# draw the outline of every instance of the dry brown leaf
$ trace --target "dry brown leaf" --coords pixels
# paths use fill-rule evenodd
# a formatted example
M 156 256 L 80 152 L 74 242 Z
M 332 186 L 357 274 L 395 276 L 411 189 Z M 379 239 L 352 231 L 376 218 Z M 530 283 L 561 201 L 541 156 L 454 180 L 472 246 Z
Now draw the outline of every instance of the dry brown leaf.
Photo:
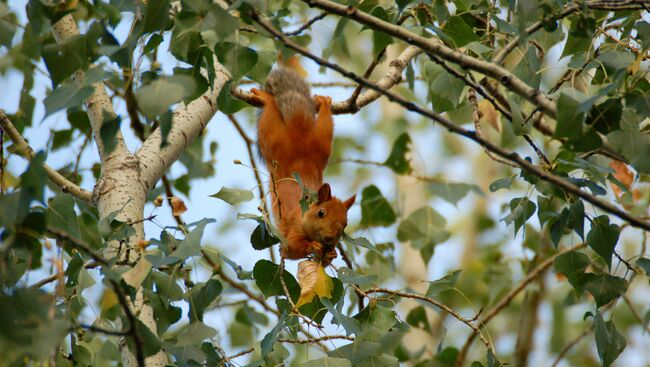
M 187 208 L 183 200 L 175 196 L 171 198 L 172 214 L 174 216 L 179 216 L 186 212 Z
M 300 297 L 296 305 L 296 307 L 311 303 L 314 297 L 315 296 L 328 298 L 331 297 L 334 285 L 332 279 L 326 274 L 322 265 L 316 261 L 306 260 L 298 263 L 298 282 L 301 287 L 301 292 Z
M 481 123 L 486 123 L 488 124 L 497 131 L 500 131 L 500 124 L 499 126 L 500 115 L 499 111 L 497 111 L 491 102 L 483 98 L 478 104 L 478 108 L 481 114 Z
M 612 160 L 609 165 L 615 172 L 613 176 L 620 182 L 630 191 L 634 178 L 634 174 L 628 167 L 625 163 L 617 160 Z M 616 197 L 620 199 L 623 194 L 621 189 L 617 184 L 609 183 Z

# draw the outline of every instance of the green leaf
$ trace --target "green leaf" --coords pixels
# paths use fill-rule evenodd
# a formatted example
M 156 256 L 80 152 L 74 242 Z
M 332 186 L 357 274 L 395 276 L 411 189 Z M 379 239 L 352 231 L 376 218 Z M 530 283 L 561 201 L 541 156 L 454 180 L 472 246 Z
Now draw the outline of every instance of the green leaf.
M 616 327 L 612 320 L 605 322 L 601 313 L 597 312 L 594 318 L 594 333 L 597 350 L 603 367 L 608 367 L 614 362 L 626 347 L 626 339 L 616 328 Z
M 398 174 L 409 174 L 412 170 L 410 163 L 406 156 L 410 151 L 411 139 L 407 133 L 402 133 L 395 141 L 392 148 L 391 152 L 389 156 L 383 164 L 391 169 Z
M 359 342 L 355 342 L 338 348 L 332 351 L 328 352 L 328 356 L 333 357 L 342 357 L 350 361 L 351 365 L 357 367 L 376 367 L 381 366 L 386 367 L 399 366 L 399 360 L 395 357 L 383 353 L 382 346 L 380 343 L 367 341 Z
M 367 249 L 375 253 L 380 256 L 384 256 L 383 255 L 370 241 L 363 237 L 352 238 L 344 232 L 342 238 L 345 243 L 349 245 L 362 247 Z
M 511 199 L 510 206 L 511 212 L 507 216 L 502 219 L 504 221 L 508 224 L 514 223 L 515 231 L 515 237 L 518 231 L 535 212 L 537 206 L 526 197 Z
M 104 116 L 104 120 L 103 124 L 100 129 L 100 136 L 104 146 L 106 153 L 109 154 L 114 150 L 117 144 L 117 132 L 119 131 L 121 120 L 120 116 L 116 116 L 112 118 L 105 111 Z
M 425 295 L 430 298 L 434 298 L 442 292 L 450 290 L 455 287 L 461 272 L 461 270 L 455 270 L 449 274 L 439 279 L 429 282 L 429 286 Z
M 584 205 L 582 201 L 578 200 L 570 205 L 569 210 L 569 227 L 572 228 L 584 241 L 584 222 L 585 216 Z
M 353 367 L 350 361 L 344 358 L 324 357 L 318 359 L 310 360 L 301 364 L 300 363 L 300 367 Z
M 370 302 L 367 307 L 366 307 L 357 315 L 354 318 L 358 320 L 361 326 L 361 330 L 356 336 L 356 341 L 369 341 L 373 342 L 380 341 L 380 338 L 388 333 L 398 321 L 396 312 L 389 308 L 380 305 L 374 302 Z
M 182 328 L 178 333 L 176 338 L 177 340 L 176 347 L 180 347 L 193 346 L 200 345 L 202 341 L 212 338 L 218 333 L 214 328 L 208 326 L 201 322 L 196 321 L 189 324 Z
M 482 194 L 482 192 L 478 186 L 471 184 L 464 183 L 444 182 L 428 182 L 427 186 L 433 194 L 442 198 L 451 204 L 455 205 L 471 191 L 473 191 L 479 194 Z
M 541 78 L 541 71 L 540 73 L 541 65 L 537 53 L 537 47 L 528 47 L 528 50 L 522 59 L 514 68 L 513 73 L 520 79 L 526 82 L 531 87 L 535 89 L 539 89 Z M 514 118 L 516 114 L 513 108 L 512 114 Z M 532 118 L 528 120 L 532 125 Z M 515 107 L 519 110 L 519 104 Z M 514 106 L 511 102 L 510 107 Z M 522 116 L 518 113 L 519 116 Z
M 259 260 L 255 265 L 253 271 L 253 276 L 258 287 L 262 292 L 266 298 L 273 296 L 283 296 L 285 295 L 280 277 L 280 267 L 276 264 L 267 260 Z M 288 291 L 293 301 L 296 302 L 300 294 L 300 287 L 294 277 L 286 269 L 283 273 L 283 278 Z
M 337 270 L 338 277 L 341 282 L 349 284 L 362 285 L 374 283 L 377 279 L 377 276 L 373 275 L 364 275 L 354 271 L 346 267 L 342 267 Z
M 382 195 L 379 189 L 374 185 L 370 185 L 362 190 L 361 210 L 362 214 L 361 225 L 363 227 L 378 226 L 388 226 L 394 223 L 396 219 L 396 215 L 389 203 Z
M 240 308 L 238 309 L 235 315 L 235 320 L 245 325 L 251 326 L 260 325 L 264 326 L 268 325 L 269 320 L 267 316 L 263 313 L 258 312 L 246 304 L 245 304 Z
M 496 180 L 489 185 L 489 189 L 491 192 L 495 192 L 501 189 L 510 189 L 511 186 L 513 181 L 514 176 L 510 176 L 512 177 L 507 177 Z
M 345 315 L 332 304 L 329 299 L 322 299 L 321 302 L 333 316 L 332 323 L 342 326 L 345 329 L 347 337 L 352 334 L 358 335 L 361 329 L 361 323 L 357 319 L 349 317 Z
M 593 220 L 591 229 L 587 236 L 587 244 L 597 253 L 601 256 L 609 268 L 611 269 L 611 264 L 612 256 L 620 234 L 620 228 L 614 224 L 610 224 L 608 216 L 604 215 L 598 217 Z
M 220 111 L 227 114 L 231 114 L 237 112 L 245 107 L 249 106 L 247 103 L 241 100 L 234 98 L 231 94 L 233 83 L 230 79 L 223 87 L 220 92 L 217 98 L 217 104 Z
M 200 283 L 195 285 L 191 290 L 188 297 L 189 307 L 188 315 L 190 322 L 201 321 L 203 320 L 203 314 L 205 310 L 219 295 L 223 288 L 220 282 L 215 279 L 211 279 L 206 283 Z
M 377 57 L 381 51 L 393 42 L 393 38 L 388 34 L 374 29 L 372 30 L 373 48 L 373 57 Z M 369 13 L 373 16 L 385 21 L 391 22 L 390 16 L 383 7 L 377 6 Z
M 143 114 L 152 120 L 159 116 L 163 115 L 172 105 L 181 101 L 193 95 L 197 86 L 196 81 L 191 76 L 179 74 L 167 77 L 162 77 L 154 80 L 138 89 L 135 94 L 138 105 Z
M 457 47 L 461 47 L 471 42 L 479 41 L 479 38 L 475 31 L 465 22 L 461 16 L 451 16 L 444 25 L 442 29 L 446 35 L 450 37 L 455 43 Z
M 521 99 L 513 95 L 508 98 L 508 101 L 511 108 L 512 124 L 513 131 L 515 135 L 520 136 L 530 133 L 532 127 L 533 119 L 524 120 L 522 113 L 520 109 Z
M 237 81 L 251 70 L 256 64 L 258 60 L 258 55 L 256 51 L 250 48 L 242 46 L 238 44 L 227 42 L 222 42 L 215 45 L 215 53 L 219 60 L 230 72 L 233 81 Z
M 583 288 L 587 291 L 592 294 L 598 307 L 605 305 L 621 296 L 626 292 L 628 284 L 625 279 L 607 274 L 601 274 L 587 273 L 582 276 Z
M 158 0 L 160 1 L 148 2 L 145 10 L 144 21 L 144 25 L 143 32 L 148 33 L 153 32 L 165 29 L 168 22 L 169 22 L 170 2 L 169 0 Z
M 141 341 L 141 345 L 143 349 L 144 355 L 146 357 L 156 354 L 161 348 L 161 343 L 158 337 L 143 323 L 138 319 L 136 319 L 136 328 Z M 135 355 L 137 349 L 133 338 L 128 336 L 125 340 L 128 347 L 131 352 Z
M 259 220 L 258 225 L 252 233 L 250 239 L 250 241 L 254 249 L 259 250 L 265 249 L 270 247 L 278 243 L 280 243 L 280 239 L 274 235 L 270 229 L 269 230 L 268 225 L 264 220 Z
M 555 137 L 564 137 L 570 140 L 577 140 L 581 138 L 583 134 L 583 121 L 586 115 L 578 109 L 581 103 L 566 93 L 562 93 L 557 101 L 557 124 L 555 132 Z
M 596 21 L 592 18 L 587 18 L 583 16 L 572 18 L 571 25 L 561 58 L 585 51 L 589 50 L 592 41 L 596 26 Z
M 590 263 L 589 257 L 581 252 L 571 251 L 557 257 L 554 261 L 554 266 L 557 271 L 567 277 L 571 285 L 579 290 L 583 282 L 582 276 Z
M 425 308 L 422 306 L 417 306 L 409 311 L 408 316 L 407 314 L 406 320 L 408 324 L 414 327 L 423 329 L 431 334 L 431 328 L 426 312 Z
M 223 187 L 216 193 L 209 196 L 220 199 L 230 204 L 231 205 L 235 205 L 252 200 L 254 196 L 252 190 L 232 189 L 225 187 Z
M 161 261 L 158 265 L 169 265 L 186 259 L 193 256 L 197 256 L 201 254 L 201 239 L 206 225 L 215 222 L 215 220 L 206 218 L 197 222 L 195 227 L 192 231 L 188 233 L 185 239 L 179 243 L 177 248 L 168 256 Z M 156 265 L 152 260 L 152 264 Z
M 274 344 L 276 343 L 279 336 L 287 321 L 288 316 L 285 310 L 280 317 L 276 326 L 270 331 L 264 337 L 261 343 L 261 353 L 263 357 L 267 356 L 272 350 Z
M 592 125 L 599 133 L 606 134 L 620 129 L 620 122 L 623 110 L 623 106 L 620 98 L 618 99 L 609 99 L 598 105 L 594 105 L 590 110 L 585 123 Z
M 28 214 L 30 204 L 35 200 L 42 203 L 44 202 L 45 184 L 45 179 L 46 175 L 44 167 L 45 159 L 45 154 L 41 151 L 34 156 L 30 162 L 28 167 L 20 177 L 20 181 L 21 185 L 20 194 L 16 216 L 16 222 L 21 222 Z
M 608 140 L 613 147 L 624 155 L 630 162 L 635 169 L 641 173 L 650 173 L 650 160 L 646 158 L 650 156 L 650 135 L 632 130 L 618 130 L 607 135 Z
M 75 84 L 65 84 L 59 86 L 54 90 L 44 99 L 45 111 L 44 118 L 60 110 L 65 108 L 81 106 L 85 100 L 93 93 L 94 89 L 92 86 L 88 86 L 80 87 Z
M 400 223 L 397 234 L 397 237 L 401 242 L 412 241 L 412 246 L 417 249 L 421 249 L 425 247 L 432 247 L 439 243 L 446 241 L 449 237 L 450 233 L 444 229 L 447 223 L 444 217 L 429 206 L 425 206 L 416 210 Z
M 74 209 L 74 198 L 68 194 L 63 193 L 59 194 L 48 203 L 47 216 L 47 220 L 48 226 L 58 229 L 78 239 L 82 239 L 79 224 L 77 220 L 77 215 Z

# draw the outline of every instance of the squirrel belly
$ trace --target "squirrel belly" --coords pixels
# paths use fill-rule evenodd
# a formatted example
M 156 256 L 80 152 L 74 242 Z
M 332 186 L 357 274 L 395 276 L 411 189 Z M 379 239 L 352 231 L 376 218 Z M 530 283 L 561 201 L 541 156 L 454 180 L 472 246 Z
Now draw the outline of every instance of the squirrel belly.
M 344 202 L 331 195 L 331 190 L 328 184 L 323 184 L 323 173 L 331 152 L 333 133 L 333 123 L 331 109 L 331 98 L 320 96 L 312 98 L 309 86 L 297 73 L 290 69 L 280 67 L 273 70 L 267 79 L 264 91 L 255 88 L 251 90 L 255 100 L 264 106 L 258 121 L 258 146 L 271 176 L 270 190 L 272 198 L 273 216 L 277 226 L 287 242 L 281 249 L 282 256 L 289 259 L 298 259 L 314 254 L 327 266 L 336 255 L 335 245 L 340 238 L 347 223 L 347 211 L 354 202 L 355 195 Z M 296 172 L 308 191 L 318 191 L 318 201 L 303 213 L 299 203 L 302 198 L 302 190 L 293 177 Z

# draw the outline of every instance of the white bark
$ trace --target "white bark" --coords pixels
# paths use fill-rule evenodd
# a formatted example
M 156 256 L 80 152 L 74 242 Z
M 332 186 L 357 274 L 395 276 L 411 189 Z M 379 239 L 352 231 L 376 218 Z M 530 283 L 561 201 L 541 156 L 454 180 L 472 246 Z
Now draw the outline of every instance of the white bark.
M 182 152 L 205 127 L 217 110 L 216 98 L 224 84 L 229 78 L 227 71 L 215 61 L 216 77 L 214 90 L 210 90 L 186 107 L 182 106 L 175 111 L 171 130 L 168 136 L 168 144 L 164 149 L 160 149 L 161 136 L 159 129 L 152 134 L 135 156 L 129 151 L 119 130 L 116 135 L 116 145 L 114 150 L 108 154 L 100 135 L 100 130 L 104 123 L 116 116 L 112 103 L 102 82 L 94 84 L 94 92 L 85 102 L 94 137 L 98 150 L 102 167 L 101 176 L 94 189 L 93 197 L 101 219 L 118 210 L 116 220 L 133 223 L 135 234 L 124 245 L 115 240 L 107 244 L 105 255 L 109 258 L 117 256 L 131 264 L 137 260 L 138 254 L 133 245 L 139 240 L 144 238 L 144 230 L 142 221 L 145 201 L 148 191 L 153 188 L 164 172 L 179 156 Z M 157 335 L 157 329 L 152 309 L 145 301 L 141 287 L 137 293 L 135 300 L 127 300 L 135 316 Z M 53 26 L 53 34 L 58 44 L 64 43 L 67 39 L 80 34 L 72 16 L 67 15 Z M 164 349 L 145 359 L 146 366 L 164 366 L 169 362 Z M 133 351 L 129 350 L 123 340 L 120 344 L 124 366 L 137 366 L 137 361 Z M 77 81 L 83 80 L 84 74 L 80 70 L 72 77 Z
M 160 147 L 162 140 L 160 129 L 156 129 L 147 139 L 142 146 L 136 153 L 141 169 L 141 184 L 149 189 L 153 188 L 155 184 L 162 176 L 169 166 L 174 163 L 186 148 L 205 128 L 218 109 L 217 104 L 217 98 L 223 86 L 230 78 L 230 73 L 215 59 L 214 66 L 216 74 L 214 85 L 214 90 L 209 90 L 201 96 L 187 105 L 182 104 L 174 111 L 172 127 L 167 137 L 167 144 L 164 148 Z

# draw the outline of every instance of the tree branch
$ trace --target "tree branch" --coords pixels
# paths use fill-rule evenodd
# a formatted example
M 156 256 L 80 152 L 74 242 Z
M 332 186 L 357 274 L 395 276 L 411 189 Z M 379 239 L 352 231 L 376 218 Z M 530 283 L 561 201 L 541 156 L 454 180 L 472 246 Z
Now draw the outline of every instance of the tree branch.
M 93 202 L 91 192 L 83 189 L 63 176 L 58 172 L 46 164 L 44 164 L 43 167 L 49 179 L 65 193 L 69 193 L 74 196 L 86 202 L 91 203 Z M 17 152 L 25 158 L 31 161 L 35 155 L 34 151 L 28 144 L 12 123 L 4 112 L 5 111 L 0 110 L 0 126 L 3 130 L 15 144 Z
M 410 61 L 422 52 L 418 47 L 413 46 L 409 46 L 394 60 L 390 62 L 390 66 L 386 75 L 375 83 L 383 89 L 389 89 L 401 82 L 402 78 L 402 73 Z M 351 105 L 349 100 L 338 102 L 332 104 L 332 112 L 335 114 L 342 114 L 353 113 L 364 107 L 379 98 L 382 94 L 374 90 L 368 90 L 357 97 L 355 105 Z M 253 96 L 248 92 L 235 87 L 232 91 L 232 95 L 252 105 L 257 105 L 253 100 Z
M 464 68 L 476 71 L 498 80 L 509 89 L 523 97 L 534 105 L 540 107 L 545 113 L 554 118 L 557 112 L 555 104 L 538 90 L 533 88 L 507 70 L 498 65 L 475 58 L 446 46 L 437 39 L 427 38 L 409 31 L 402 27 L 382 20 L 350 6 L 345 6 L 326 0 L 302 0 L 309 5 L 353 20 L 359 23 L 366 25 L 375 30 L 381 31 L 420 48 L 426 52 L 433 54 L 445 60 L 459 65 Z
M 393 102 L 397 103 L 409 110 L 429 118 L 439 123 L 451 132 L 465 137 L 483 146 L 497 155 L 513 162 L 523 169 L 548 182 L 566 191 L 579 197 L 609 213 L 614 215 L 636 227 L 650 231 L 650 223 L 634 216 L 622 210 L 610 203 L 597 198 L 581 189 L 564 178 L 551 174 L 522 158 L 515 152 L 508 151 L 480 137 L 475 133 L 464 129 L 448 119 L 430 110 L 425 109 L 393 92 L 382 88 L 376 84 L 333 63 L 326 61 L 294 43 L 281 33 L 276 30 L 268 21 L 260 19 L 258 13 L 254 12 L 250 14 L 252 19 L 261 25 L 270 33 L 288 47 L 315 61 L 320 65 L 325 66 L 338 72 L 345 76 L 354 80 L 377 92 L 386 96 Z
M 160 128 L 155 129 L 135 154 L 141 168 L 141 179 L 145 186 L 150 189 L 154 187 L 157 182 L 168 168 L 175 162 L 182 153 L 205 128 L 218 109 L 217 98 L 224 85 L 230 78 L 230 73 L 214 58 L 214 65 L 216 76 L 214 82 L 214 89 L 210 89 L 198 98 L 186 105 L 181 103 L 173 113 L 172 127 L 167 136 L 167 145 L 161 147 L 162 137 Z

